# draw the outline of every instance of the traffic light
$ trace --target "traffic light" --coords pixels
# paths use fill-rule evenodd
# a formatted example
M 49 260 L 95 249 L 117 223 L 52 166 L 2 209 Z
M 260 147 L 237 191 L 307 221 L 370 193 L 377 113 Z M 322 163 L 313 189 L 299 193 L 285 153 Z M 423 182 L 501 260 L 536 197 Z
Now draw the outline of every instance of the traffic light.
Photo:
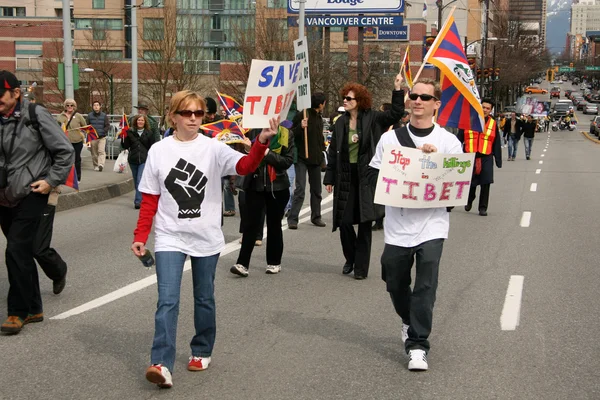
M 491 68 L 485 68 L 484 71 L 484 78 L 487 80 L 490 76 Z
M 500 70 L 500 68 L 495 68 L 494 73 L 494 80 L 499 80 Z
M 473 70 L 476 68 L 476 58 L 474 57 L 469 57 L 468 60 L 469 67 Z
M 477 71 L 477 80 L 480 80 L 482 77 L 482 72 L 480 68 L 478 68 Z
M 571 68 L 573 68 L 573 63 L 570 63 L 569 66 Z

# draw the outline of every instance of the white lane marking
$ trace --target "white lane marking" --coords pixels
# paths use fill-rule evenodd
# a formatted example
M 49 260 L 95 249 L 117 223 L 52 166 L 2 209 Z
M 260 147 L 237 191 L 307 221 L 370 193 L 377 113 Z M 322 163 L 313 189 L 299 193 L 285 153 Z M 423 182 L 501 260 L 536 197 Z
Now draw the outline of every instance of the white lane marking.
M 532 192 L 536 192 L 537 190 L 537 183 L 532 183 L 530 187 L 530 191 Z
M 543 160 L 541 160 L 540 159 L 539 164 L 543 164 Z
M 100 297 L 72 309 L 50 318 L 52 320 L 65 319 L 69 317 L 81 314 L 85 312 L 102 306 L 139 291 L 156 283 L 157 279 L 156 274 L 147 277 Z M 241 246 L 237 239 L 226 244 L 220 255 L 224 256 L 238 250 Z M 191 262 L 189 259 L 185 261 L 183 272 L 191 270 Z M 322 206 L 333 201 L 333 194 L 322 200 Z M 310 206 L 300 211 L 300 216 L 310 212 Z M 299 223 L 310 221 L 311 216 L 309 216 L 299 219 Z M 321 211 L 323 215 L 331 212 L 333 208 L 328 208 Z M 287 224 L 283 224 L 282 230 L 288 230 Z M 263 237 L 266 237 L 266 228 L 265 228 Z
M 505 331 L 512 330 L 516 330 L 516 328 L 519 324 L 524 280 L 524 276 L 518 275 L 513 275 L 510 277 L 500 321 L 501 330 Z
M 542 173 L 541 172 L 541 169 L 536 169 L 535 173 L 538 174 Z
M 520 226 L 523 227 L 528 227 L 530 226 L 531 216 L 531 212 L 527 211 L 524 211 L 520 222 Z
M 542 150 L 545 152 L 548 150 L 546 149 Z
M 546 155 L 542 154 L 541 157 L 544 157 Z

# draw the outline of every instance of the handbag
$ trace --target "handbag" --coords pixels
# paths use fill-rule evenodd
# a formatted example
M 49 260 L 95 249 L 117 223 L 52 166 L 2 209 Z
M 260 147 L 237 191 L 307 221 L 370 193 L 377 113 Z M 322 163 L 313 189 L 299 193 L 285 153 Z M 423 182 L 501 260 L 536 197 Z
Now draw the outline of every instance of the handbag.
M 119 153 L 119 155 L 116 160 L 113 169 L 113 171 L 117 173 L 124 173 L 128 172 L 128 150 L 124 150 Z

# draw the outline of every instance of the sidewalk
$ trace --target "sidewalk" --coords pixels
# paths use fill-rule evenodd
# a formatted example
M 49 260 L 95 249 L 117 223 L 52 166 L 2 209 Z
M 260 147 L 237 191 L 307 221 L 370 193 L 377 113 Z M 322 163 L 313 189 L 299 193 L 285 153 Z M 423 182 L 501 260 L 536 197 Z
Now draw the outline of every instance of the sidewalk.
M 106 160 L 103 172 L 94 171 L 90 152 L 84 148 L 82 151 L 82 179 L 79 185 L 79 193 L 70 187 L 62 186 L 62 191 L 58 202 L 57 211 L 62 211 L 95 203 L 120 196 L 133 190 L 134 188 L 133 180 L 130 171 L 122 174 L 113 172 L 113 168 L 115 160 Z

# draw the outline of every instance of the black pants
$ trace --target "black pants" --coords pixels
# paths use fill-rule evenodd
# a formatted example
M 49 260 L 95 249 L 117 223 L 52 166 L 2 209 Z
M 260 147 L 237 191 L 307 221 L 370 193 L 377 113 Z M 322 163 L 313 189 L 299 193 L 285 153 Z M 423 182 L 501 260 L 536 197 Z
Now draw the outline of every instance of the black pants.
M 308 182 L 310 186 L 310 194 L 311 222 L 321 218 L 322 185 L 321 178 L 321 169 L 320 165 L 308 165 L 300 161 L 294 164 L 296 177 L 295 189 L 293 195 L 292 204 L 288 218 L 288 223 L 298 223 L 299 215 L 301 209 L 304 201 L 308 173 Z
M 428 340 L 432 327 L 433 311 L 438 283 L 439 265 L 443 248 L 444 239 L 434 239 L 410 248 L 395 246 L 386 244 L 381 258 L 382 268 L 382 278 L 386 283 L 387 290 L 390 294 L 395 310 L 405 324 L 410 325 L 408 332 L 408 338 L 405 343 L 405 348 L 407 352 L 412 349 L 424 349 L 427 353 L 431 347 Z M 411 271 L 416 255 L 416 277 L 413 291 L 411 289 Z
M 37 269 L 34 259 L 34 247 L 36 235 L 42 214 L 48 200 L 48 195 L 29 193 L 15 208 L 0 207 L 0 226 L 7 240 L 6 261 L 10 286 L 7 301 L 9 316 L 18 316 L 24 319 L 30 314 L 39 314 L 43 311 Z
M 61 257 L 54 248 L 50 247 L 52 238 L 54 217 L 56 208 L 54 205 L 47 205 L 44 210 L 39 224 L 34 247 L 34 257 L 47 277 L 54 281 L 58 281 L 64 278 L 67 272 L 67 264 Z
M 239 233 L 243 233 L 246 214 L 246 196 L 245 191 L 239 189 L 238 194 L 238 207 L 240 215 L 240 220 Z M 263 208 L 261 215 L 260 221 L 257 223 L 262 227 L 258 231 L 255 240 L 263 240 L 263 229 L 265 222 L 265 209 Z
M 285 207 L 289 199 L 289 189 L 278 191 L 267 191 L 259 192 L 251 190 L 245 191 L 245 195 L 246 207 L 245 211 L 242 243 L 239 255 L 236 263 L 249 268 L 249 265 L 258 232 L 263 230 L 263 224 L 261 224 L 261 214 L 266 213 L 267 231 L 268 238 L 266 248 L 267 265 L 280 265 L 283 251 L 283 244 L 282 221 Z
M 72 143 L 72 145 L 75 151 L 75 159 L 74 163 L 75 169 L 77 175 L 77 179 L 80 181 L 82 180 L 81 165 L 81 152 L 83 148 L 83 142 L 79 142 L 81 143 Z
M 479 201 L 478 210 L 482 210 L 487 211 L 489 200 L 490 188 L 490 184 L 483 184 L 479 185 L 471 185 L 469 192 L 468 204 L 471 206 L 476 197 L 476 190 L 477 186 L 481 187 L 480 193 L 480 197 Z
M 339 226 L 342 248 L 346 263 L 354 265 L 354 275 L 367 277 L 369 269 L 372 237 L 372 221 L 358 223 L 358 235 L 356 232 L 353 225 L 343 223 Z

